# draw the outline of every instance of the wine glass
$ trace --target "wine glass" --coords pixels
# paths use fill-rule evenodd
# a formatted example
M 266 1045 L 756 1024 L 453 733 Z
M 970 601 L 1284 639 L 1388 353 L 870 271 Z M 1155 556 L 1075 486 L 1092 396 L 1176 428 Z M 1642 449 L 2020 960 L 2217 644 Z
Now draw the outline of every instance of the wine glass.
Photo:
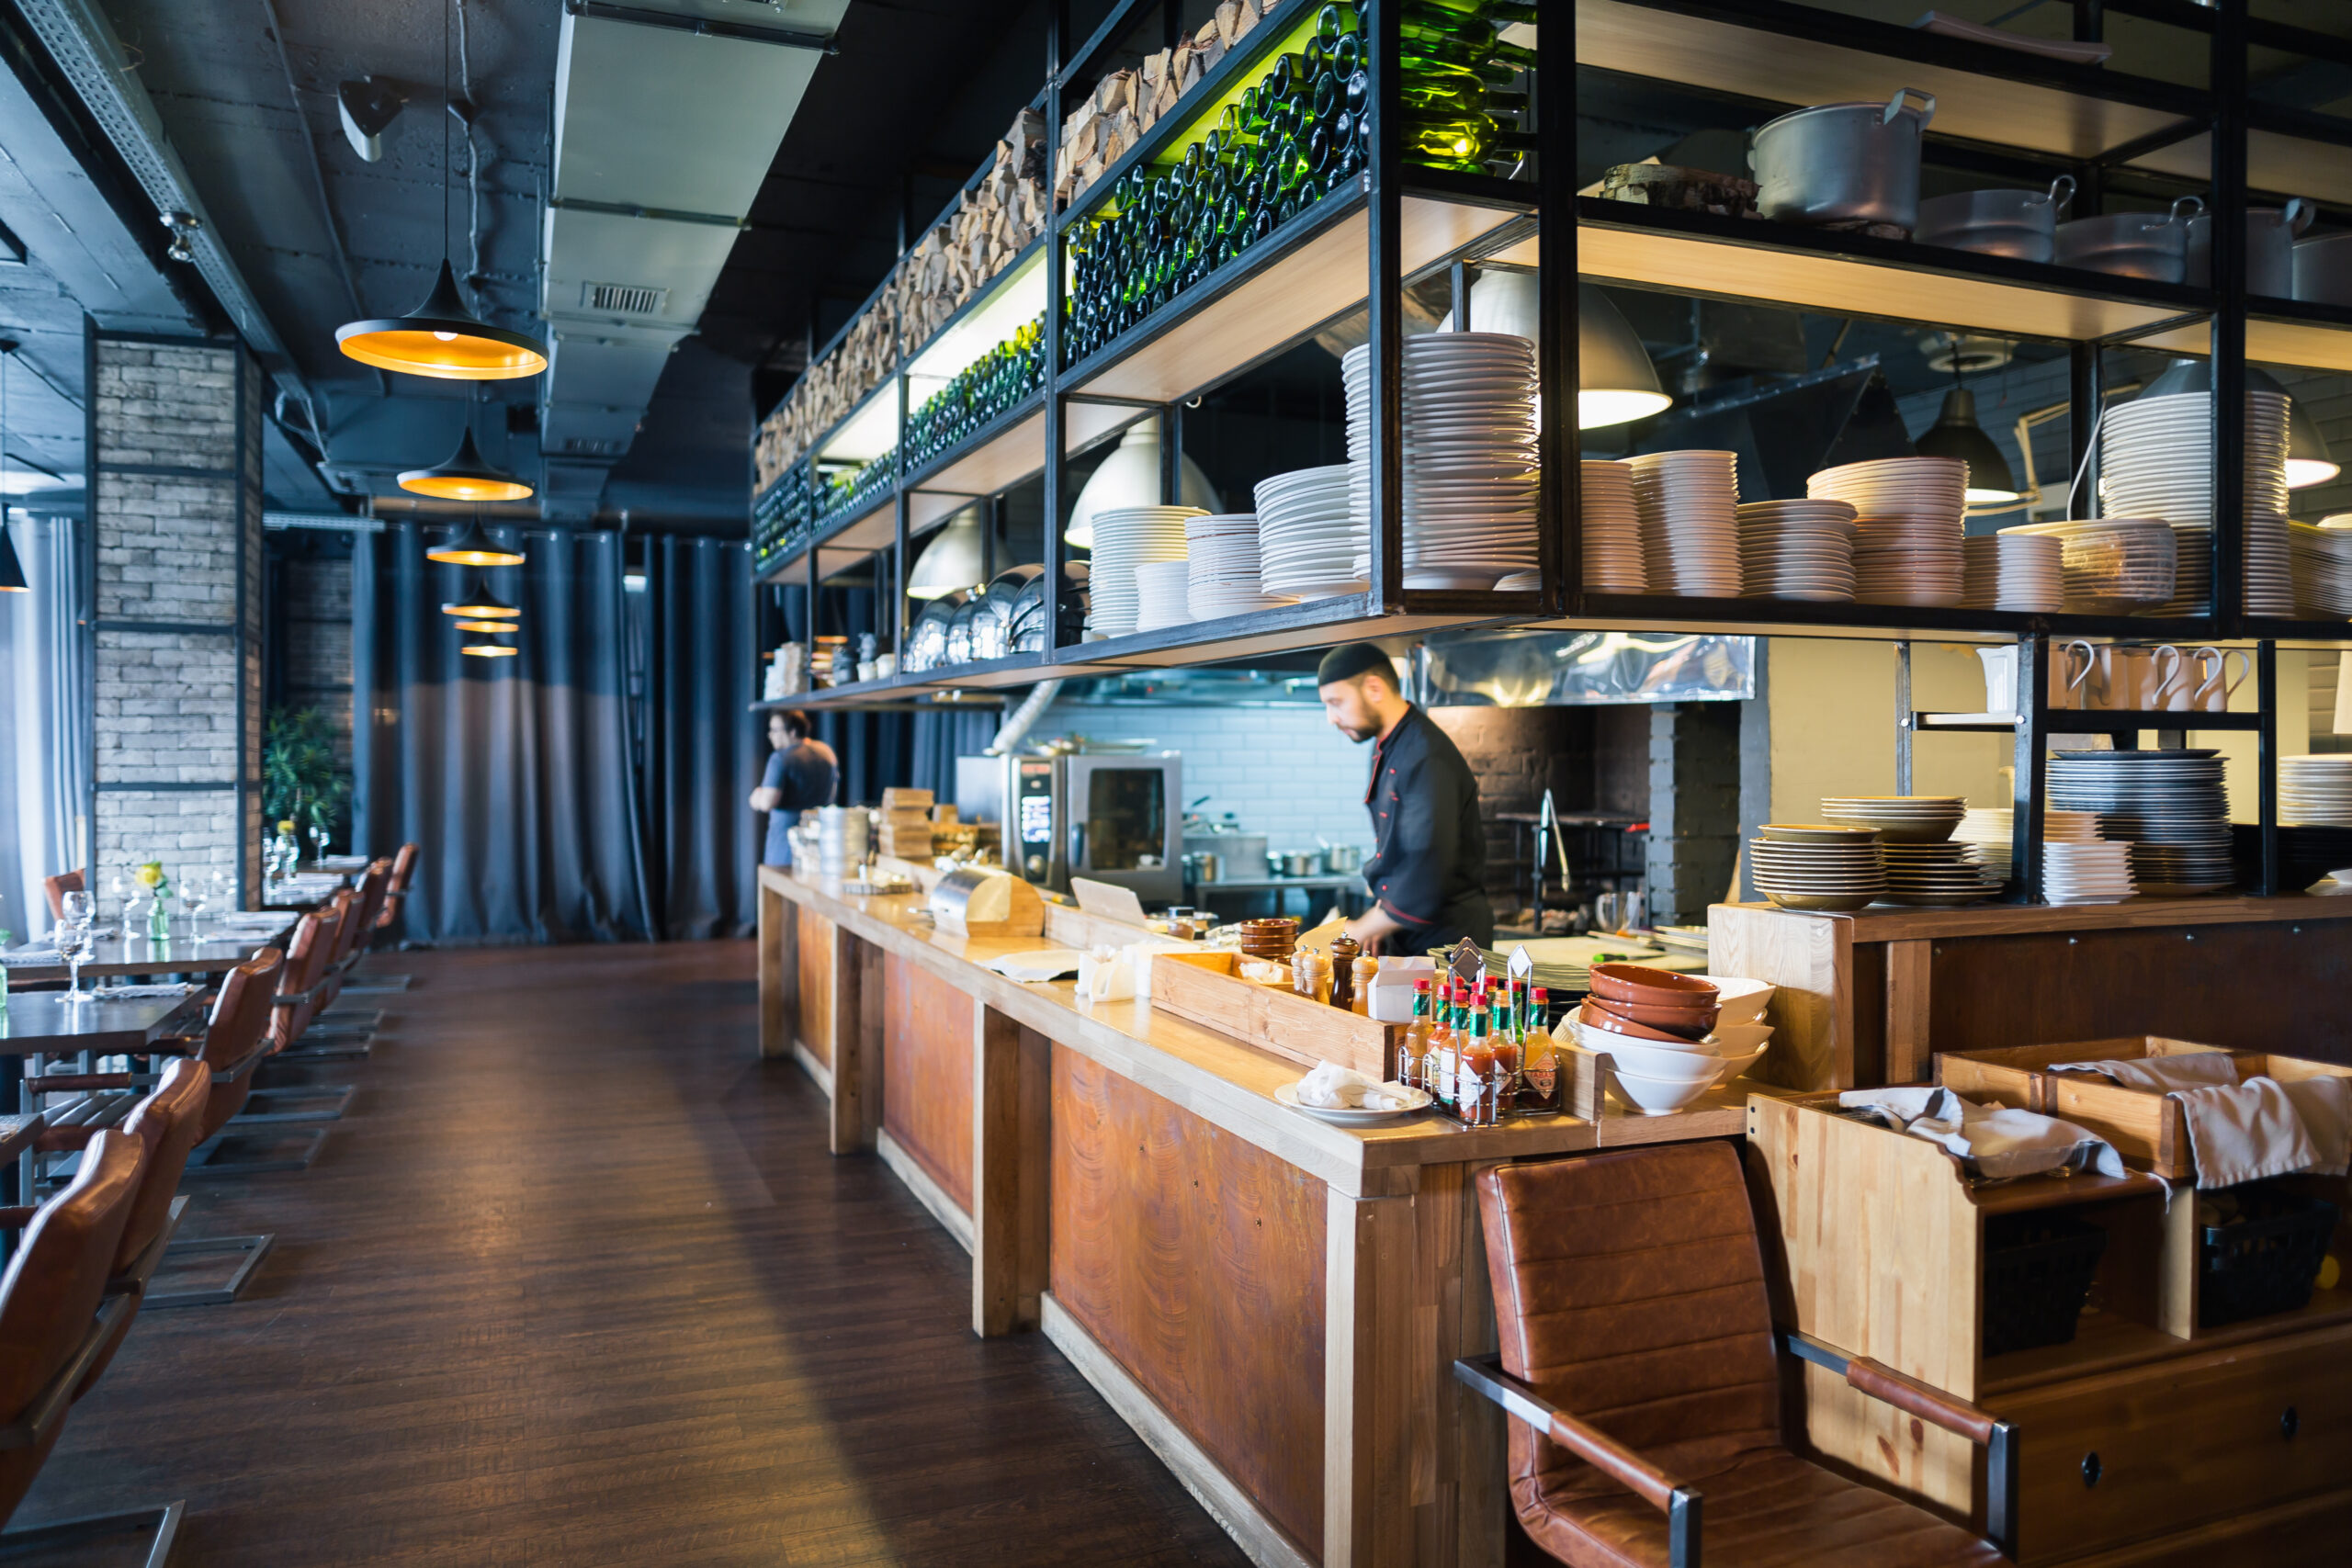
M 209 901 L 212 878 L 191 872 L 182 877 L 177 886 L 176 893 L 184 911 L 189 919 L 188 937 L 191 942 L 198 940 L 200 916 Z
M 135 885 L 128 869 L 118 869 L 108 879 L 107 887 L 111 907 L 119 912 L 119 917 L 127 932 L 130 919 L 130 897 Z M 91 920 L 94 924 L 105 912 L 94 904 L 91 908 Z
M 62 896 L 60 918 L 55 930 L 56 944 L 61 957 L 69 964 L 69 999 L 77 1002 L 90 999 L 91 993 L 83 991 L 79 982 L 79 968 L 95 952 L 96 944 L 91 895 L 84 891 L 71 891 Z
M 312 856 L 314 865 L 324 861 L 329 844 L 330 835 L 328 828 L 322 823 L 314 821 L 307 831 L 313 846 Z

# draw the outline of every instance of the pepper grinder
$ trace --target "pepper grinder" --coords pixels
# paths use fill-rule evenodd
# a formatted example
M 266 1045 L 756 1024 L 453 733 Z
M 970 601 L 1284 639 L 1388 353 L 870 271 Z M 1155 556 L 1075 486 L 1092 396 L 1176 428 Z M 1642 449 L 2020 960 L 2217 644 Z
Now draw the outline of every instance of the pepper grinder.
M 1330 984 L 1329 1005 L 1342 1010 L 1351 1010 L 1354 998 L 1354 962 L 1361 953 L 1361 943 L 1353 938 L 1343 935 L 1334 938 L 1330 947 Z

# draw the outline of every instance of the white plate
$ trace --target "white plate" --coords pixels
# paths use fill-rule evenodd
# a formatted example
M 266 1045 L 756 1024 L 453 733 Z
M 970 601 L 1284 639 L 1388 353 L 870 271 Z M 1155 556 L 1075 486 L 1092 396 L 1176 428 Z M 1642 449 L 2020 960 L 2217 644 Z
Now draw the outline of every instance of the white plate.
M 1274 1089 L 1273 1098 L 1280 1103 L 1295 1111 L 1325 1122 L 1340 1125 L 1363 1125 L 1378 1123 L 1414 1114 L 1434 1102 L 1426 1090 L 1413 1090 L 1419 1098 L 1420 1103 L 1409 1109 L 1395 1111 L 1375 1111 L 1350 1108 L 1322 1108 L 1302 1104 L 1296 1100 L 1296 1084 L 1284 1084 Z

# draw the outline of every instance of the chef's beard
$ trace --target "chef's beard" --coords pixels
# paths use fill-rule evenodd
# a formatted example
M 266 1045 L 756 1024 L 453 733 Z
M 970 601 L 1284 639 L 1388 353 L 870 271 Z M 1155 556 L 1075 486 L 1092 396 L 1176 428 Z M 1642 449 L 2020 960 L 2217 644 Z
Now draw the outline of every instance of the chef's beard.
M 1379 732 L 1376 727 L 1362 728 L 1343 726 L 1339 726 L 1340 731 L 1354 742 L 1362 743 L 1374 738 Z

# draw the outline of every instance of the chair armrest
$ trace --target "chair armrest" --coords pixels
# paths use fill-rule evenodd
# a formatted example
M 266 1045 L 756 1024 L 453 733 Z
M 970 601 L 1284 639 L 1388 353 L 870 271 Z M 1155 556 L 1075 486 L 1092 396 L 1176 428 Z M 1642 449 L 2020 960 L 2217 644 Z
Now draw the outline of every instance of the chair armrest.
M 34 1205 L 0 1207 L 0 1230 L 10 1231 L 20 1231 L 29 1224 L 39 1211 Z
M 0 1427 L 0 1452 L 33 1449 L 47 1441 L 69 1407 L 74 1394 L 124 1320 L 138 1309 L 139 1298 L 130 1293 L 107 1297 L 80 1345 L 48 1384 L 35 1396 L 17 1421 Z
M 1503 1408 L 1507 1413 L 1543 1431 L 1549 1438 L 1668 1515 L 1670 1568 L 1698 1568 L 1701 1541 L 1702 1494 L 1676 1483 L 1666 1472 L 1633 1450 L 1547 1401 L 1536 1389 L 1502 1370 L 1499 1355 L 1455 1360 L 1453 1368 L 1456 1379 Z
M 272 1005 L 279 1007 L 293 1007 L 304 1005 L 312 1000 L 333 982 L 331 978 L 322 980 L 307 989 L 298 992 L 275 994 Z
M 1855 1390 L 1986 1449 L 1987 1471 L 1986 1537 L 2007 1557 L 2015 1558 L 2019 1452 L 2015 1426 L 1978 1407 L 1868 1358 L 1851 1357 L 1813 1337 L 1794 1331 L 1783 1331 L 1780 1337 L 1790 1353 L 1840 1376 Z

